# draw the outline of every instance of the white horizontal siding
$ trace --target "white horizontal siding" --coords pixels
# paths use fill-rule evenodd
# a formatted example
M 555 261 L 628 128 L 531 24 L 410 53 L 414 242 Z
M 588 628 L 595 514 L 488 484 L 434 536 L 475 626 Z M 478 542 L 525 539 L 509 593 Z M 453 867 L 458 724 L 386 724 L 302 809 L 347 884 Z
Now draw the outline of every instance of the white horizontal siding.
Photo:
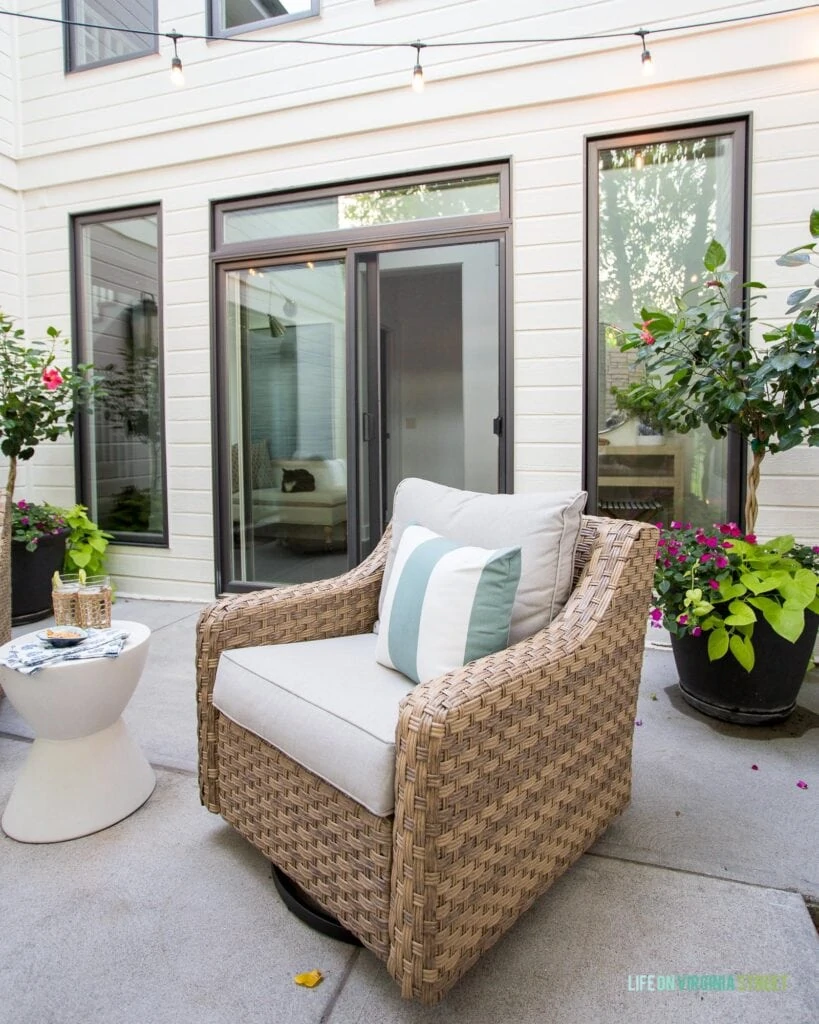
M 421 98 L 407 88 L 412 51 L 332 55 L 282 47 L 258 49 L 183 41 L 180 49 L 189 85 L 179 92 L 167 85 L 169 52 L 104 68 L 63 76 L 60 28 L 19 26 L 22 138 L 15 188 L 21 188 L 25 230 L 18 237 L 25 268 L 28 327 L 37 333 L 53 322 L 67 333 L 70 321 L 69 214 L 153 202 L 162 203 L 166 438 L 168 463 L 170 547 L 166 550 L 114 547 L 110 564 L 122 592 L 206 599 L 214 594 L 211 450 L 209 203 L 218 199 L 473 161 L 512 159 L 516 490 L 557 489 L 580 486 L 583 424 L 583 274 L 584 142 L 585 136 L 750 112 L 753 116 L 752 274 L 773 286 L 769 306 L 779 308 L 800 274 L 774 267 L 773 258 L 802 240 L 819 179 L 819 92 L 809 37 L 819 31 L 816 13 L 650 41 L 658 75 L 649 86 L 640 79 L 638 40 L 582 46 L 497 48 L 496 52 L 424 52 L 430 86 Z M 324 0 L 322 17 L 260 32 L 265 35 L 430 39 L 571 33 L 654 24 L 658 5 L 614 0 L 585 3 L 522 4 L 514 21 L 494 1 Z M 818 531 L 819 451 L 803 449 L 765 460 L 759 533 L 794 531 L 815 542 Z M 71 447 L 61 443 L 24 470 L 26 494 L 67 503 L 74 497 Z M 161 29 L 204 32 L 204 0 L 160 4 Z M 673 23 L 714 13 L 729 17 L 748 4 L 688 0 L 674 6 Z M 55 15 L 60 4 L 21 1 L 20 9 Z M 753 11 L 776 9 L 774 3 L 756 3 Z

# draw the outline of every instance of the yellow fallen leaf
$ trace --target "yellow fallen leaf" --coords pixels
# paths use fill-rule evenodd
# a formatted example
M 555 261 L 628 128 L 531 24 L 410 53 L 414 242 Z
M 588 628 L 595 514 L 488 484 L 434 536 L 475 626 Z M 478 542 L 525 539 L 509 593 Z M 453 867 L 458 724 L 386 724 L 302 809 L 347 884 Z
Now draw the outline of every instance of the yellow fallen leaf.
M 310 988 L 312 988 L 319 984 L 323 979 L 322 973 L 318 970 L 313 970 L 308 972 L 302 973 L 294 976 L 294 982 L 299 985 Z

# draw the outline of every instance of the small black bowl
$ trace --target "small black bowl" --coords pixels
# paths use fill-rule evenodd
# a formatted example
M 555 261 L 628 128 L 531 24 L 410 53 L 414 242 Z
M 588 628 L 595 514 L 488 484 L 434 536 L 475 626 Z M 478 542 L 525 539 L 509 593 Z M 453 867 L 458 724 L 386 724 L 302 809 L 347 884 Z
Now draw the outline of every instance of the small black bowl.
M 82 628 L 75 626 L 68 625 L 66 626 L 57 626 L 42 630 L 37 633 L 38 639 L 54 647 L 70 647 L 78 644 L 87 639 L 88 633 Z

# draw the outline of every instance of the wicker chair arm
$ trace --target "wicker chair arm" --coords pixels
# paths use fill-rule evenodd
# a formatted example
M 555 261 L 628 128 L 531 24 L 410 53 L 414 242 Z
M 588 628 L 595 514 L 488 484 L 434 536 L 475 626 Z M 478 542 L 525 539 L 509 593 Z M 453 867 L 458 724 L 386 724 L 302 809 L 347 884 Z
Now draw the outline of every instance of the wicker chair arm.
M 657 529 L 644 524 L 584 517 L 584 528 L 596 534 L 585 570 L 562 613 L 548 627 L 512 647 L 415 688 L 402 703 L 396 743 L 396 791 L 390 969 L 405 995 L 432 1003 L 490 946 L 576 856 L 582 853 L 628 799 L 633 725 L 656 548 Z M 587 790 L 609 804 L 606 816 L 590 814 L 587 824 L 571 808 Z
M 371 630 L 377 616 L 378 600 L 390 537 L 389 527 L 377 547 L 360 565 L 337 577 L 312 583 L 266 589 L 225 598 L 206 607 L 198 618 L 196 651 L 200 798 L 210 810 L 218 812 L 216 714 L 212 702 L 212 693 L 220 655 L 225 650 L 251 646 L 260 646 L 359 634 Z

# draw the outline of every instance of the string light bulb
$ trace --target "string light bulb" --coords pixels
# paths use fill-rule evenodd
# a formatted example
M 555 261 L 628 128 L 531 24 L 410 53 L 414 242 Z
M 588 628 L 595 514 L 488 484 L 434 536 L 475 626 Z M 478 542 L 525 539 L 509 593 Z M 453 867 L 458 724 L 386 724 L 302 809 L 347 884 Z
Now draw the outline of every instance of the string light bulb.
M 424 72 L 420 60 L 420 51 L 426 44 L 419 42 L 412 44 L 416 50 L 416 61 L 412 75 L 412 88 L 414 92 L 419 93 L 423 92 L 425 85 Z
M 180 87 L 184 86 L 185 82 L 182 62 L 178 55 L 177 42 L 183 36 L 175 31 L 168 34 L 168 38 L 172 39 L 174 50 L 174 55 L 171 62 L 170 76 L 172 84 L 176 87 Z
M 650 52 L 646 46 L 645 39 L 649 30 L 639 29 L 635 34 L 640 37 L 642 45 L 641 61 L 642 65 L 642 72 L 645 77 L 649 77 L 653 75 L 655 70 L 653 60 Z
M 634 159 L 634 168 L 637 170 L 643 170 L 645 163 L 644 155 L 642 150 L 637 150 Z

